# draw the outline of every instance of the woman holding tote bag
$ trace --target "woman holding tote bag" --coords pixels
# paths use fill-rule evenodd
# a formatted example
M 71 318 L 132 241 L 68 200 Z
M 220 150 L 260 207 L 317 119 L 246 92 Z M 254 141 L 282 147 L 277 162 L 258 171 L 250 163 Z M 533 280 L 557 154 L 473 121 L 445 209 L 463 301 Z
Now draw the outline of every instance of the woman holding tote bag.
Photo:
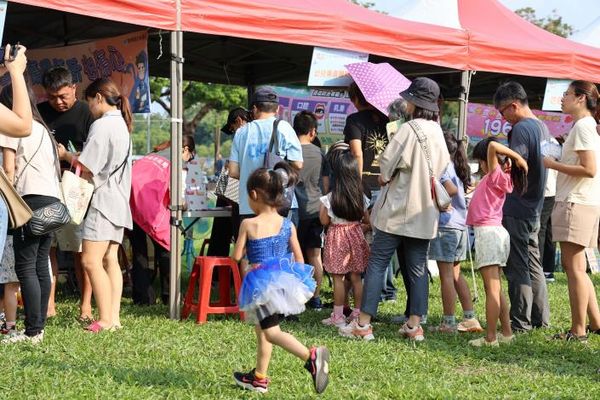
M 85 96 L 95 121 L 91 126 L 87 142 L 78 158 L 59 144 L 59 150 L 62 159 L 80 165 L 85 174 L 90 176 L 95 188 L 87 215 L 83 223 L 82 236 L 82 264 L 90 279 L 100 318 L 92 323 L 85 329 L 97 334 L 103 330 L 120 329 L 121 324 L 119 315 L 123 281 L 118 258 L 118 248 L 123 239 L 124 229 L 132 229 L 132 217 L 129 204 L 131 188 L 131 143 L 132 115 L 127 97 L 123 96 L 114 82 L 107 78 L 94 80 L 85 90 Z

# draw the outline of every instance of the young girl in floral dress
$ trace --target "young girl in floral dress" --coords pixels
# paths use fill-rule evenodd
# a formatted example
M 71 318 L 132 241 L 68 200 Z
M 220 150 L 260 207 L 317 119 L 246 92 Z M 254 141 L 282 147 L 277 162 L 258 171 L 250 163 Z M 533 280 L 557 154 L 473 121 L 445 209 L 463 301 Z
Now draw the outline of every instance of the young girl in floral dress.
M 332 192 L 321 198 L 320 220 L 323 225 L 328 227 L 325 242 L 323 262 L 324 268 L 333 277 L 334 293 L 334 308 L 330 317 L 322 321 L 323 324 L 340 327 L 346 325 L 346 320 L 343 311 L 346 294 L 344 280 L 349 278 L 351 282 L 354 296 L 354 308 L 349 318 L 351 320 L 357 317 L 360 311 L 362 296 L 362 283 L 361 276 L 367 265 L 369 254 L 369 247 L 364 236 L 364 232 L 369 229 L 367 208 L 369 200 L 364 196 L 357 161 L 349 151 L 344 151 L 337 157 L 331 166 L 334 178 Z

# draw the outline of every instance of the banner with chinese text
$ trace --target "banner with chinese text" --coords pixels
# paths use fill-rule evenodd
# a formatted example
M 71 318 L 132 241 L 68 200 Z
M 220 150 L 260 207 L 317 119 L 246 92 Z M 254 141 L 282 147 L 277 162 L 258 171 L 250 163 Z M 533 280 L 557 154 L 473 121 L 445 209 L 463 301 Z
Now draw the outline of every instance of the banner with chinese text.
M 92 42 L 62 47 L 41 49 L 28 49 L 27 53 L 28 63 L 28 72 L 36 95 L 39 102 L 47 100 L 42 84 L 43 73 L 52 66 L 63 66 L 69 69 L 77 86 L 77 96 L 81 100 L 85 89 L 93 80 L 103 77 L 108 77 L 120 86 L 122 93 L 129 98 L 133 113 L 150 113 L 150 96 L 147 43 L 147 31 L 140 31 L 116 37 L 97 40 Z M 4 86 L 10 83 L 10 77 L 6 73 L 0 83 Z

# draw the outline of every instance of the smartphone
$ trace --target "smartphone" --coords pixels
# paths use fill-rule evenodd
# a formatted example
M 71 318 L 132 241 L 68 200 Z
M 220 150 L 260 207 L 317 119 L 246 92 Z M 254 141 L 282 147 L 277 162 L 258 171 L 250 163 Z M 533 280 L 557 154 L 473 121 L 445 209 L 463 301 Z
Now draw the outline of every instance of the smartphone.
M 18 54 L 19 44 L 18 44 L 11 46 L 11 48 L 9 56 L 9 60 L 14 60 Z M 5 53 L 6 45 L 3 45 L 0 49 L 0 66 L 4 66 Z

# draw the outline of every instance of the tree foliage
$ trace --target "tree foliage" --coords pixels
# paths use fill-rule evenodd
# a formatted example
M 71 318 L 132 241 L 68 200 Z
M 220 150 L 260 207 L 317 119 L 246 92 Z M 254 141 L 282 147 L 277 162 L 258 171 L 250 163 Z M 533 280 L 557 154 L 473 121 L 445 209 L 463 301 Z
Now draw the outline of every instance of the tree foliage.
M 558 15 L 556 9 L 552 10 L 551 15 L 546 17 L 538 17 L 534 8 L 530 7 L 525 7 L 516 10 L 515 13 L 526 20 L 545 30 L 562 37 L 569 37 L 573 32 L 573 27 L 567 23 L 563 22 L 562 17 Z
M 247 104 L 247 92 L 244 87 L 228 85 L 206 83 L 189 81 L 184 81 L 183 86 L 183 99 L 184 117 L 183 128 L 184 134 L 195 134 L 199 124 L 211 110 L 222 111 L 226 111 L 232 108 L 245 105 Z M 153 100 L 162 106 L 166 111 L 170 113 L 170 90 L 169 79 L 155 77 L 151 79 L 150 83 Z

